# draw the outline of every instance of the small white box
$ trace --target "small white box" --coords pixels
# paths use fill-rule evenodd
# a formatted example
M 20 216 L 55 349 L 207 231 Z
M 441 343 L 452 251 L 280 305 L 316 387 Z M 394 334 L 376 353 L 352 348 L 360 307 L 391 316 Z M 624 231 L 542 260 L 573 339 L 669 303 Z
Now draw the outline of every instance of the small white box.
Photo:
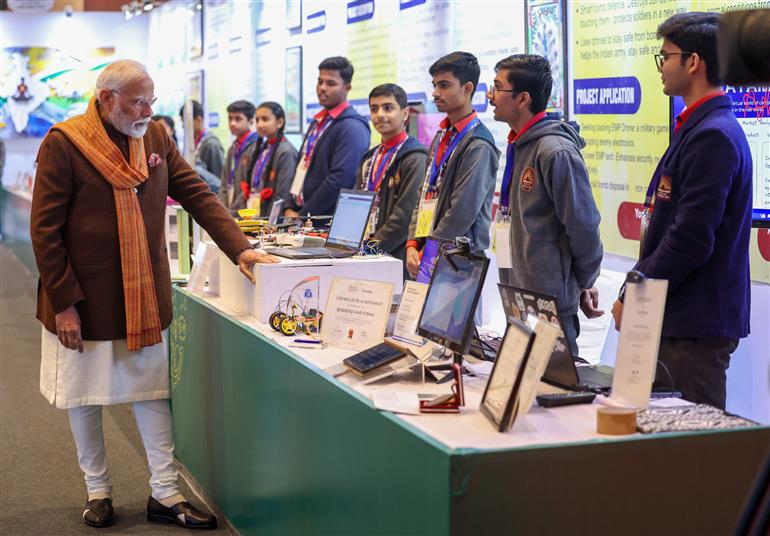
M 219 294 L 225 305 L 237 314 L 247 314 L 253 316 L 262 323 L 267 323 L 270 316 L 293 288 L 307 278 L 318 276 L 318 297 L 314 295 L 314 284 L 305 284 L 302 289 L 310 289 L 310 295 L 303 294 L 302 298 L 313 304 L 317 303 L 321 312 L 325 309 L 332 278 L 339 277 L 387 282 L 392 283 L 394 300 L 401 296 L 403 284 L 403 270 L 402 261 L 389 256 L 363 257 L 352 257 L 344 259 L 313 259 L 295 260 L 282 258 L 279 264 L 255 264 L 253 270 L 256 282 L 253 286 L 232 262 L 220 250 L 219 269 Z
M 235 315 L 253 314 L 254 286 L 239 270 L 238 265 L 235 264 L 219 249 L 219 260 L 218 264 L 219 280 L 219 296 L 226 307 L 233 311 Z

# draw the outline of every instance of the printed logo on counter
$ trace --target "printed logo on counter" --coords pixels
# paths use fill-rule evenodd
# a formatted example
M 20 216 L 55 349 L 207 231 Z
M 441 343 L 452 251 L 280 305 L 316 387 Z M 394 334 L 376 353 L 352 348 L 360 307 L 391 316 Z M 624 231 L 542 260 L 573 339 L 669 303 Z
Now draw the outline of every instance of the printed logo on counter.
M 657 190 L 656 197 L 661 200 L 670 201 L 671 199 L 672 184 L 671 177 L 662 175 L 660 179 L 659 184 Z
M 527 167 L 523 173 L 520 179 L 521 189 L 526 192 L 530 192 L 534 187 L 536 179 L 535 170 L 531 167 Z

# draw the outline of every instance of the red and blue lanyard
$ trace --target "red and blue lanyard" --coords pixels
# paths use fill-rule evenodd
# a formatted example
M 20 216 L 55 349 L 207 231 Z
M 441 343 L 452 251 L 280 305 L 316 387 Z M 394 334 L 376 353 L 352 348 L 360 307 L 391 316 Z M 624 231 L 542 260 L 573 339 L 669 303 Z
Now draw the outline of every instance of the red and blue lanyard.
M 537 123 L 547 117 L 545 110 L 534 115 L 512 139 L 513 131 L 509 135 L 509 142 L 507 146 L 506 157 L 506 164 L 504 170 L 501 191 L 500 205 L 504 214 L 507 213 L 510 201 L 510 192 L 515 159 L 515 142 L 520 137 L 528 130 Z
M 327 115 L 322 122 L 316 122 L 309 132 L 305 142 L 304 155 L 304 159 L 306 167 L 309 167 L 312 159 L 317 142 L 333 122 L 331 115 Z
M 512 142 L 507 145 L 506 161 L 501 189 L 500 204 L 504 212 L 507 212 L 510 201 L 510 193 L 515 155 L 515 143 Z
M 378 192 L 381 186 L 382 181 L 399 151 L 405 142 L 406 138 L 398 144 L 387 150 L 384 150 L 384 145 L 381 145 L 378 149 L 372 160 L 367 186 L 368 191 Z
M 441 161 L 437 163 L 438 157 L 438 147 L 441 143 L 441 140 L 440 140 L 432 159 L 429 176 L 429 189 L 434 189 L 438 178 L 442 169 L 459 143 L 467 133 L 479 123 L 478 118 L 475 118 L 467 124 L 465 128 L 454 136 L 449 146 L 444 152 L 442 156 Z M 444 136 L 449 135 L 448 131 Z
M 256 162 L 255 163 L 252 174 L 251 186 L 251 190 L 255 192 L 259 185 L 266 166 L 276 148 L 282 140 L 278 139 L 272 143 L 268 142 L 268 146 L 261 151 Z
M 228 187 L 232 187 L 233 185 L 236 172 L 239 166 L 241 157 L 247 146 L 258 136 L 256 132 L 251 132 L 249 135 L 237 149 L 233 161 L 233 165 L 229 175 L 228 182 Z

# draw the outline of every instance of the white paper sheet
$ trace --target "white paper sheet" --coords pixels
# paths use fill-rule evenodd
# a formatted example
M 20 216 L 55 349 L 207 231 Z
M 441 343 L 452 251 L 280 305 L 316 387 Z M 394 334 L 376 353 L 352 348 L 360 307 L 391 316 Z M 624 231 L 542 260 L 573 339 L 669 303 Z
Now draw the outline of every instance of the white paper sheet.
M 396 413 L 419 415 L 419 400 L 417 392 L 399 391 L 382 391 L 378 390 L 371 393 L 371 398 L 376 408 L 383 411 L 388 411 Z

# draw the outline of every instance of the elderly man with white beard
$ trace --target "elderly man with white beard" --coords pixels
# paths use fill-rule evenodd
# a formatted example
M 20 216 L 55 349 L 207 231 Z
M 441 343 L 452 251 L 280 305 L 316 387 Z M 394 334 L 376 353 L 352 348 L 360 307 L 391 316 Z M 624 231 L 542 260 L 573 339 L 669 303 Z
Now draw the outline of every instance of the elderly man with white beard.
M 219 246 L 252 282 L 251 266 L 256 262 L 279 262 L 274 257 L 254 251 L 234 221 L 196 172 L 185 162 L 161 125 L 151 120 L 155 85 L 142 64 L 124 59 L 108 66 L 97 79 L 95 93 L 85 113 L 54 126 L 41 144 L 32 206 L 31 235 L 40 278 L 38 287 L 37 318 L 43 323 L 40 392 L 58 408 L 67 409 L 80 465 L 85 477 L 88 497 L 82 516 L 88 526 L 103 527 L 113 524 L 112 488 L 102 434 L 102 406 L 131 402 L 147 456 L 151 477 L 147 513 L 148 521 L 176 523 L 188 528 L 216 528 L 217 518 L 190 505 L 179 491 L 173 451 L 166 329 L 172 320 L 171 288 L 164 233 L 165 203 L 167 195 L 176 200 L 203 226 Z

